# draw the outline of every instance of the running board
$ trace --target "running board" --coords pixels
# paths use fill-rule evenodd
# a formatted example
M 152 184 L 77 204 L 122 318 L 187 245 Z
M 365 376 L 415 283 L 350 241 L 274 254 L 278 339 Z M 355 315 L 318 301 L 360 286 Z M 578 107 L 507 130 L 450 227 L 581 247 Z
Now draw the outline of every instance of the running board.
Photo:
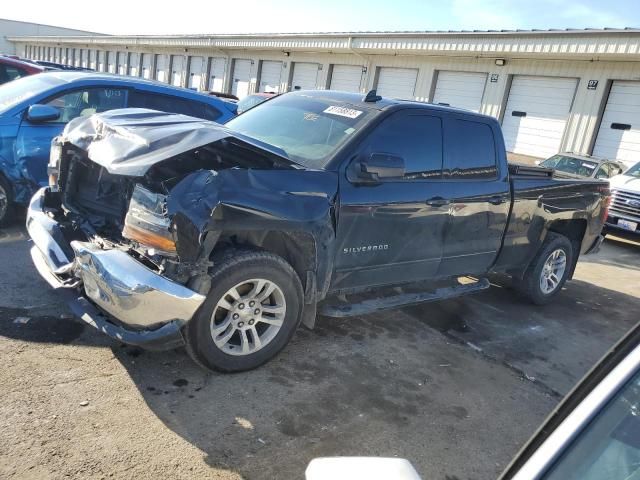
M 442 300 L 477 293 L 490 287 L 490 281 L 485 278 L 470 281 L 469 277 L 462 277 L 467 283 L 459 283 L 453 286 L 440 287 L 430 291 L 407 293 L 402 293 L 386 296 L 378 296 L 374 298 L 368 298 L 356 303 L 349 303 L 344 296 L 342 300 L 335 302 L 329 302 L 319 305 L 319 314 L 330 317 L 340 318 L 370 314 L 371 313 L 423 303 Z

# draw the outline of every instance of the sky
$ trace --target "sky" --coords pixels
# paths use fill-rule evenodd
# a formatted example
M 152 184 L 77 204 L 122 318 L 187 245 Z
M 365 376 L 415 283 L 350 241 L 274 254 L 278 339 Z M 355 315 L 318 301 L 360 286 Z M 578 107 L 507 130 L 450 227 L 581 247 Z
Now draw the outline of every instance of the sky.
M 23 0 L 11 2 L 4 0 L 0 14 L 2 18 L 55 25 L 102 33 L 123 35 L 170 34 L 279 33 L 328 32 L 396 30 L 457 30 L 640 27 L 640 0 L 366 0 L 242 0 L 238 1 L 192 0 L 183 3 L 175 0 Z

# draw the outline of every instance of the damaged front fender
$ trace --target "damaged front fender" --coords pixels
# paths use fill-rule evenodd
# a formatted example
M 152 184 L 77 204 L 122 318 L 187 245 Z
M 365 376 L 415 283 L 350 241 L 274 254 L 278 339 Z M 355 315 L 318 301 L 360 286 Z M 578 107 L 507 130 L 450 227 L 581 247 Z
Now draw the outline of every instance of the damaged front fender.
M 228 169 L 220 171 L 202 170 L 188 175 L 173 188 L 167 198 L 167 211 L 172 220 L 172 228 L 180 259 L 191 261 L 209 259 L 215 244 L 204 240 L 213 234 L 216 240 L 225 239 L 235 242 L 263 247 L 275 242 L 278 234 L 287 234 L 290 245 L 274 245 L 276 252 L 288 256 L 305 256 L 304 261 L 297 259 L 299 275 L 304 273 L 299 270 L 312 271 L 319 289 L 323 292 L 327 288 L 333 259 L 331 255 L 335 234 L 334 208 L 338 182 L 335 173 L 327 171 Z M 289 252 L 294 248 L 299 252 Z

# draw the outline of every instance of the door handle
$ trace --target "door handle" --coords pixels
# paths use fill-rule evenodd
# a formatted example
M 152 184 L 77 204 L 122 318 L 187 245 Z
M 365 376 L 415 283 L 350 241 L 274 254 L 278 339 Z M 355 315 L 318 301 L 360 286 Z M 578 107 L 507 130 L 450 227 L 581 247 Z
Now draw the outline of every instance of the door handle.
M 501 196 L 497 195 L 496 195 L 489 198 L 489 203 L 493 204 L 494 205 L 499 205 L 505 202 L 505 198 Z
M 435 198 L 428 199 L 426 202 L 427 205 L 434 207 L 440 207 L 448 205 L 450 202 L 450 200 L 445 199 L 441 197 L 433 197 Z

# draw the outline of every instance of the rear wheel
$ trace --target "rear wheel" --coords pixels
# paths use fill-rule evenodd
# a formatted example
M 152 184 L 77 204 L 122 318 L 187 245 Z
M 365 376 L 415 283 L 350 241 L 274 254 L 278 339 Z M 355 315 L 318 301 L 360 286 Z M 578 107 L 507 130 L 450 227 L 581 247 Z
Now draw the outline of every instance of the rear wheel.
M 282 350 L 292 336 L 299 323 L 303 302 L 302 286 L 293 268 L 281 257 L 267 252 L 243 251 L 226 258 L 215 266 L 211 274 L 212 287 L 204 303 L 194 318 L 185 328 L 187 351 L 195 361 L 206 368 L 226 372 L 236 372 L 255 368 L 269 360 Z
M 535 304 L 542 305 L 549 303 L 559 292 L 565 283 L 569 274 L 570 268 L 573 263 L 573 246 L 567 237 L 556 233 L 549 232 L 546 239 L 538 253 L 527 270 L 522 280 L 516 284 L 517 288 Z
M 5 226 L 11 221 L 13 210 L 11 191 L 7 182 L 0 176 L 0 226 Z

